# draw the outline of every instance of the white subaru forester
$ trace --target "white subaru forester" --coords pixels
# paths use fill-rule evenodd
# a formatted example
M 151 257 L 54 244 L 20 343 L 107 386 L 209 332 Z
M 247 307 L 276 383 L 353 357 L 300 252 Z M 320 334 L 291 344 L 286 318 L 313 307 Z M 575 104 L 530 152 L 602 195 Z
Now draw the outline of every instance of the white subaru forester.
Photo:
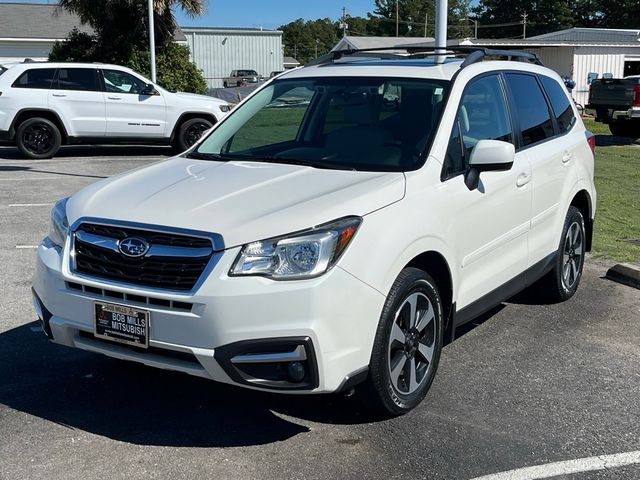
M 537 64 L 532 54 L 509 52 L 510 60 L 487 60 L 496 51 L 453 51 L 442 64 L 415 48 L 412 54 L 358 52 L 336 53 L 271 80 L 241 104 L 194 147 L 181 156 L 98 182 L 54 206 L 49 236 L 40 244 L 33 286 L 35 307 L 47 335 L 56 343 L 241 386 L 277 392 L 317 393 L 342 391 L 356 386 L 371 405 L 391 416 L 409 411 L 425 397 L 436 372 L 443 344 L 455 338 L 456 328 L 535 282 L 556 302 L 572 297 L 580 281 L 585 254 L 590 249 L 596 201 L 594 182 L 594 139 L 581 120 L 558 74 Z

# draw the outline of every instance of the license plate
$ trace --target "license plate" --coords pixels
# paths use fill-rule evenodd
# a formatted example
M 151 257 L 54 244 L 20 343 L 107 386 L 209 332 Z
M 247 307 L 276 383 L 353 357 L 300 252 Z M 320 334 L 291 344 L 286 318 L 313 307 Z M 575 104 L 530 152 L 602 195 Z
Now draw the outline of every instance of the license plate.
M 95 337 L 126 344 L 144 348 L 148 348 L 149 342 L 149 320 L 150 316 L 149 311 L 122 305 L 107 303 L 95 302 L 95 312 L 94 333 Z

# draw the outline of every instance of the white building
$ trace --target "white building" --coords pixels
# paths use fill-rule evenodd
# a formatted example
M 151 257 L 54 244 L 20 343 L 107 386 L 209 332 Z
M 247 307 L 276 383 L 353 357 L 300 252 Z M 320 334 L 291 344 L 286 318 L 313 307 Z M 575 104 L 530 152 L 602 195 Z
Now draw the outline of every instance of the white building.
M 584 105 L 588 103 L 589 84 L 587 80 L 590 74 L 597 74 L 601 79 L 603 75 L 619 78 L 640 73 L 640 30 L 581 28 L 569 29 L 532 37 L 522 40 L 498 39 L 480 39 L 448 40 L 448 46 L 479 46 L 498 49 L 515 49 L 528 51 L 536 54 L 544 65 L 554 70 L 562 76 L 571 78 L 577 83 L 572 94 L 577 103 Z M 418 42 L 431 44 L 428 39 L 411 38 L 347 37 L 337 44 L 334 50 L 389 47 L 411 44 Z
M 91 32 L 91 28 L 82 25 L 78 17 L 58 8 L 54 5 L 9 3 L 0 3 L 0 62 L 23 61 L 26 57 L 38 61 L 46 61 L 55 42 L 66 38 L 69 33 L 74 27 L 83 32 Z
M 223 78 L 228 77 L 233 70 L 254 70 L 259 74 L 268 77 L 271 72 L 284 70 L 282 38 L 283 32 L 271 30 L 235 28 L 181 27 L 191 51 L 192 60 L 203 72 L 209 88 L 223 87 Z

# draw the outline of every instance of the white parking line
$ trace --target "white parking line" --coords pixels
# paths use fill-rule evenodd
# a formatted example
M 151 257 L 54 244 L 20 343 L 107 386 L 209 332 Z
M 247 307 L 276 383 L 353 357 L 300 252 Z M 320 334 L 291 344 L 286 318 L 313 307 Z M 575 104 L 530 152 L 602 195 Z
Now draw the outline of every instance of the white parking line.
M 36 245 L 16 245 L 15 249 L 36 249 L 39 247 Z
M 589 457 L 580 459 L 558 462 L 523 468 L 477 477 L 471 480 L 529 480 L 544 479 L 569 474 L 608 469 L 632 465 L 640 464 L 640 451 L 631 451 L 631 452 Z
M 51 206 L 54 204 L 52 203 L 24 203 L 22 204 L 9 204 L 8 207 L 38 207 Z

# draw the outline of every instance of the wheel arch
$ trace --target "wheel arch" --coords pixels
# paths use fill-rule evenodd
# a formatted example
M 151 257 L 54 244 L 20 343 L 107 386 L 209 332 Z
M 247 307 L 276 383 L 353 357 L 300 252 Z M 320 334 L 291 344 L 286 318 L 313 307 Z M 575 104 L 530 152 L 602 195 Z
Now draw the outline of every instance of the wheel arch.
M 187 121 L 196 118 L 202 118 L 211 121 L 214 126 L 218 121 L 218 119 L 212 113 L 208 112 L 187 112 L 180 115 L 173 128 L 170 140 L 172 143 L 175 139 L 179 129 L 182 124 Z
M 15 134 L 19 125 L 26 120 L 37 117 L 44 118 L 53 122 L 59 128 L 62 138 L 62 143 L 67 143 L 68 136 L 68 132 L 64 123 L 57 113 L 51 110 L 46 109 L 26 108 L 25 109 L 19 110 L 15 116 L 9 131 L 10 139 L 15 139 Z
M 585 221 L 585 229 L 586 251 L 591 251 L 593 235 L 592 202 L 591 197 L 585 188 L 577 192 L 573 197 L 570 206 L 573 206 L 579 209 Z

